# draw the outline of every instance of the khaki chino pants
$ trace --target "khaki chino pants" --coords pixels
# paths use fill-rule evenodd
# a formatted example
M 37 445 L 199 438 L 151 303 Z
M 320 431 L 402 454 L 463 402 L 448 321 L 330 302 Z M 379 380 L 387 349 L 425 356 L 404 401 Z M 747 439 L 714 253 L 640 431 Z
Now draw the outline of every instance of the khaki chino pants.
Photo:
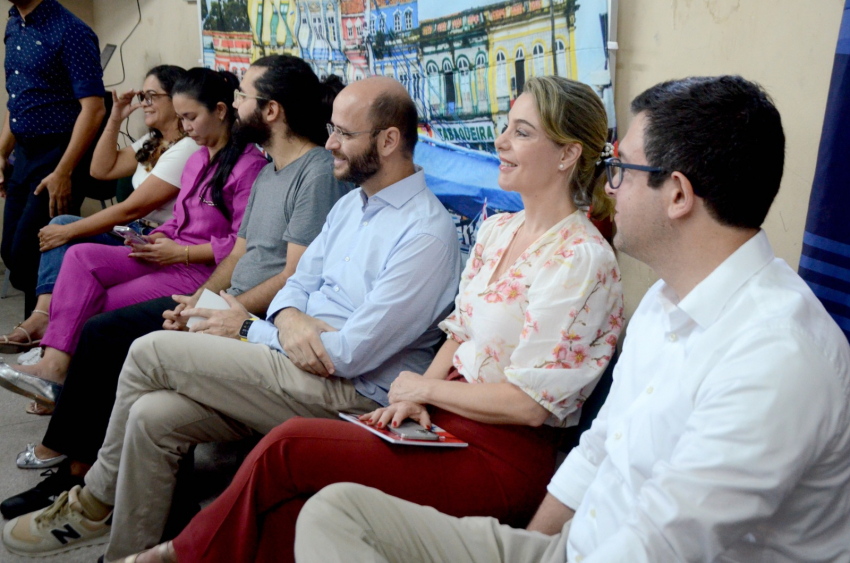
M 495 518 L 479 517 L 456 518 L 439 512 L 433 508 L 422 506 L 390 496 L 376 489 L 350 483 L 338 483 L 326 487 L 308 501 L 300 513 L 296 527 L 295 554 L 297 563 L 564 563 L 566 559 L 566 544 L 571 521 L 565 524 L 560 534 L 551 536 L 501 525 Z
M 254 431 L 265 433 L 293 416 L 336 418 L 339 411 L 364 413 L 379 408 L 379 404 L 358 394 L 351 380 L 333 377 L 322 378 L 300 370 L 284 355 L 265 346 L 205 334 L 165 331 L 159 331 L 136 340 L 130 350 L 119 379 L 117 394 L 105 440 L 95 464 L 84 479 L 92 495 L 103 502 L 114 506 L 111 537 L 105 560 L 112 561 L 155 545 L 159 541 L 170 509 L 178 463 L 192 445 L 205 442 L 230 441 L 242 438 Z

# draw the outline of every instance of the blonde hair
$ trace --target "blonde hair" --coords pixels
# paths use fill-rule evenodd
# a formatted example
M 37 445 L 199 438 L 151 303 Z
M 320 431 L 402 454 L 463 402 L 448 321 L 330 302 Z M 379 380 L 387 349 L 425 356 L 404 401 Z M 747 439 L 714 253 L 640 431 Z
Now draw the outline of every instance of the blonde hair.
M 608 135 L 608 124 L 606 111 L 600 97 L 586 84 L 558 76 L 543 76 L 529 79 L 522 90 L 534 98 L 541 123 L 546 135 L 558 145 L 577 143 L 581 145 L 582 151 L 569 179 L 570 195 L 578 208 L 591 207 L 593 218 L 601 220 L 613 214 L 613 202 L 604 191 L 605 182 L 604 165 L 599 163 Z

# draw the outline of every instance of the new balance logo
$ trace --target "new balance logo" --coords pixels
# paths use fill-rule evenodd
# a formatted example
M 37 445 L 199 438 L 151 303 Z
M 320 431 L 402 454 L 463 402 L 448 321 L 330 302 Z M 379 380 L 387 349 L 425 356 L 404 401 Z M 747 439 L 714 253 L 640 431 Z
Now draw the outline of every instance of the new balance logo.
M 51 534 L 63 545 L 67 544 L 71 540 L 80 539 L 81 535 L 69 524 L 65 524 L 63 528 L 59 528 L 51 530 Z

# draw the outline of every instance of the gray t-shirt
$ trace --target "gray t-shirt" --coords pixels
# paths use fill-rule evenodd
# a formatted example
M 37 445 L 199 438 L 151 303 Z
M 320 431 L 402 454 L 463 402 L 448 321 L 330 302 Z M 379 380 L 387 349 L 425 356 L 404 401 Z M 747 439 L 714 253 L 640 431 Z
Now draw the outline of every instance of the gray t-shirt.
M 327 215 L 336 202 L 354 187 L 333 177 L 333 157 L 326 149 L 317 146 L 278 172 L 272 162 L 262 169 L 255 181 L 248 201 L 238 236 L 247 240 L 247 251 L 236 264 L 231 280 L 230 294 L 239 295 L 281 272 L 286 264 L 287 244 L 290 242 L 307 247 L 321 231 Z

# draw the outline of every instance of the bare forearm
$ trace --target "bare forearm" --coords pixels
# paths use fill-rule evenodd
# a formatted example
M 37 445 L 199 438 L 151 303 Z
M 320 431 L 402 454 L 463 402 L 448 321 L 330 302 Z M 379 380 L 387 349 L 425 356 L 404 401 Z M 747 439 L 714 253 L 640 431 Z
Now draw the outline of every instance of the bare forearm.
M 208 244 L 194 245 L 188 245 L 188 263 L 211 263 L 215 261 L 215 256 L 211 244 L 207 243 Z
M 207 289 L 217 294 L 221 291 L 227 290 L 231 285 L 231 281 L 232 275 L 239 258 L 231 254 L 221 261 L 208 279 L 197 292 L 198 295 Z
M 146 210 L 134 209 L 130 206 L 124 205 L 127 201 L 112 206 L 74 223 L 69 224 L 67 227 L 72 239 L 82 238 L 92 236 L 110 231 L 114 226 L 127 224 L 147 214 Z
M 420 402 L 430 404 L 479 422 L 493 424 L 516 424 L 532 426 L 541 426 L 549 416 L 548 411 L 515 385 L 506 382 L 501 383 L 468 384 L 461 382 L 430 380 L 423 387 L 423 396 Z
M 93 154 L 90 171 L 91 175 L 96 178 L 104 180 L 117 178 L 129 175 L 133 170 L 116 170 L 118 164 L 121 159 L 121 152 L 117 148 L 118 138 L 121 123 L 119 120 L 110 118 L 97 144 Z
M 453 366 L 453 357 L 460 345 L 449 337 L 444 343 L 438 351 L 429 367 L 423 375 L 427 378 L 445 380 L 449 372 Z
M 281 290 L 292 273 L 285 269 L 284 271 L 266 280 L 237 297 L 238 301 L 253 314 L 260 316 L 264 316 L 271 302 L 277 293 Z
M 81 101 L 82 109 L 76 120 L 68 146 L 56 168 L 60 173 L 71 174 L 92 142 L 102 121 L 105 114 L 105 109 L 102 99 L 85 98 Z
M 565 523 L 573 518 L 575 512 L 548 492 L 527 528 L 530 531 L 540 532 L 547 535 L 554 535 L 561 532 Z

